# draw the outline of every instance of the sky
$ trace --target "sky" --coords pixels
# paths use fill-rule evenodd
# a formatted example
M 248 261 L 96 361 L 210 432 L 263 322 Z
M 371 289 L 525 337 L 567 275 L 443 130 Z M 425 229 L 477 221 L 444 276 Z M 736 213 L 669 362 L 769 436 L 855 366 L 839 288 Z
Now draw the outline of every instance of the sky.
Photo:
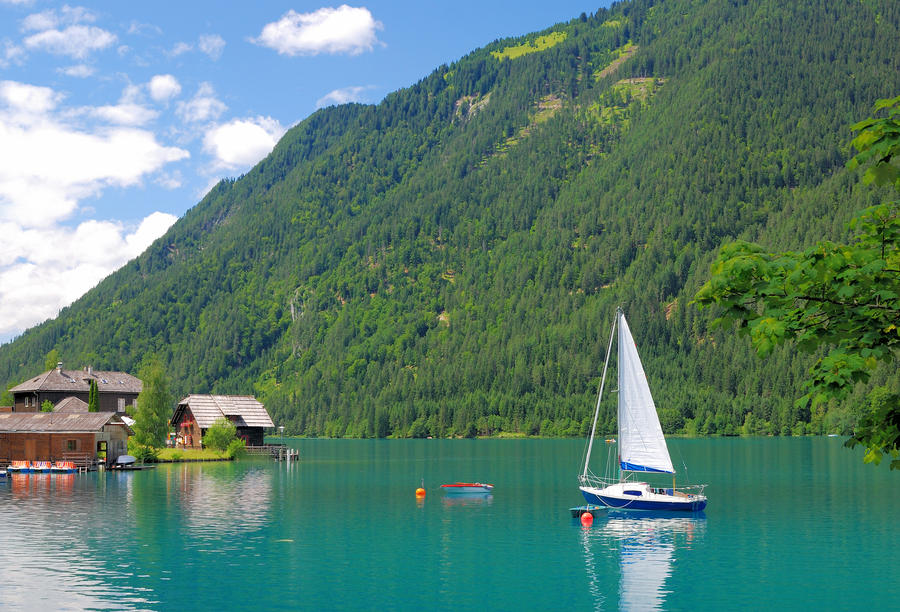
M 285 131 L 322 107 L 350 102 L 377 103 L 392 91 L 412 85 L 438 67 L 500 38 L 523 35 L 595 11 L 609 1 L 519 1 L 379 0 L 348 4 L 298 1 L 214 2 L 205 0 L 136 2 L 109 1 L 61 3 L 48 0 L 0 0 L 0 342 L 8 342 L 26 329 L 56 315 L 101 280 L 145 250 L 222 178 L 241 176 L 269 153 Z

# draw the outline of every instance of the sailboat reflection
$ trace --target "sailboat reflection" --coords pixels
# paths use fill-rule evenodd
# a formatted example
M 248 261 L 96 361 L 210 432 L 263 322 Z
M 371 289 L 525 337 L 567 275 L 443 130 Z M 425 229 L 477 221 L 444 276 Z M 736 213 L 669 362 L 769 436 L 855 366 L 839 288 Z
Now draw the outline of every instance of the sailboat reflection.
M 704 514 L 658 513 L 643 515 L 635 513 L 610 511 L 605 517 L 601 514 L 591 528 L 584 528 L 582 538 L 590 589 L 597 609 L 611 608 L 648 610 L 661 609 L 669 592 L 664 585 L 672 572 L 672 565 L 678 553 L 689 550 L 705 536 L 706 518 Z M 612 585 L 603 583 L 597 566 L 602 564 L 602 556 L 617 556 L 620 569 L 617 605 L 610 592 Z

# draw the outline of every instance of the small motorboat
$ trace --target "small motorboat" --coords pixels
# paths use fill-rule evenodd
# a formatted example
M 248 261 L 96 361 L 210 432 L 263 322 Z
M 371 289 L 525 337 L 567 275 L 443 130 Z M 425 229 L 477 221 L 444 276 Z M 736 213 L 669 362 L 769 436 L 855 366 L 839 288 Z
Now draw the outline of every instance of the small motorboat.
M 608 507 L 592 504 L 588 504 L 571 508 L 570 511 L 572 518 L 580 518 L 583 514 L 588 513 L 595 515 L 602 511 L 606 511 Z
M 441 490 L 450 494 L 462 494 L 485 493 L 491 493 L 495 485 L 480 483 L 471 483 L 457 482 L 450 484 L 445 484 L 441 485 Z

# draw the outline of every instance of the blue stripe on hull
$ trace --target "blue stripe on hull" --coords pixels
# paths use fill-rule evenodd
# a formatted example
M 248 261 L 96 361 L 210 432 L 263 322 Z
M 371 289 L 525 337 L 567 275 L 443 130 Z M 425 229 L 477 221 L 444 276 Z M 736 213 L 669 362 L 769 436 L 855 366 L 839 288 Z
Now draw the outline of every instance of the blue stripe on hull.
M 689 512 L 696 512 L 701 511 L 707 506 L 707 501 L 660 502 L 635 499 L 624 499 L 595 495 L 582 490 L 583 496 L 588 503 L 600 504 L 612 508 L 634 510 L 688 511 Z

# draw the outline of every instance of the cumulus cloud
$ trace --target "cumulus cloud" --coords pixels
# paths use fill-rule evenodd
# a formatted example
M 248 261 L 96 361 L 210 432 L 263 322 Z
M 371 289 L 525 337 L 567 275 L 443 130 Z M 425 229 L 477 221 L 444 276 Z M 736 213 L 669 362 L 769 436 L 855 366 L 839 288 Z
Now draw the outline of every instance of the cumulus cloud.
M 24 43 L 27 48 L 47 51 L 52 54 L 68 56 L 77 59 L 83 59 L 94 51 L 101 50 L 114 44 L 118 38 L 113 34 L 96 26 L 73 25 L 61 30 L 54 29 L 46 30 L 25 38 Z
M 86 221 L 73 228 L 59 226 L 44 228 L 24 228 L 10 221 L 0 222 L 0 229 L 9 239 L 0 244 L 0 338 L 9 338 L 25 329 L 57 314 L 60 309 L 71 303 L 109 274 L 142 252 L 177 220 L 173 215 L 154 211 L 134 227 L 111 221 Z
M 23 39 L 25 46 L 30 49 L 42 50 L 50 53 L 82 59 L 95 51 L 107 48 L 116 42 L 117 38 L 114 34 L 95 26 L 84 24 L 96 21 L 95 16 L 85 8 L 65 6 L 58 10 L 52 9 L 29 15 L 22 22 L 22 30 L 37 32 Z
M 213 34 L 214 35 L 203 35 L 199 37 L 198 44 L 198 48 L 205 54 L 214 60 L 218 60 L 221 56 L 225 46 L 225 41 L 221 36 Z
M 175 77 L 169 73 L 163 75 L 155 75 L 150 81 L 148 86 L 151 98 L 158 102 L 167 102 L 181 93 L 181 86 Z
M 216 120 L 228 107 L 216 97 L 214 89 L 210 83 L 205 82 L 200 85 L 196 94 L 190 100 L 178 102 L 176 106 L 176 113 L 185 123 L 196 123 Z
M 86 78 L 92 76 L 95 72 L 94 68 L 85 64 L 79 64 L 58 69 L 59 72 L 68 76 L 79 78 Z
M 342 5 L 337 8 L 326 7 L 310 13 L 300 13 L 290 10 L 278 21 L 265 25 L 258 38 L 251 40 L 256 44 L 274 49 L 280 54 L 291 56 L 302 55 L 316 55 L 322 53 L 336 54 L 343 53 L 353 55 L 372 50 L 378 42 L 375 31 L 383 28 L 381 22 L 375 20 L 368 8 Z
M 127 89 L 118 108 L 114 106 L 60 111 L 56 108 L 63 97 L 49 88 L 3 80 L 0 84 L 0 182 L 0 220 L 14 221 L 24 227 L 37 227 L 55 223 L 69 216 L 77 207 L 79 200 L 99 193 L 109 186 L 131 187 L 169 163 L 189 157 L 188 151 L 161 145 L 150 131 L 116 125 L 86 126 L 72 125 L 71 120 L 78 117 L 102 118 L 112 123 L 139 120 L 141 112 L 130 107 Z
M 257 117 L 248 119 L 236 119 L 224 124 L 215 126 L 206 133 L 203 143 L 204 150 L 214 156 L 216 169 L 236 169 L 253 165 L 270 152 L 285 131 L 277 120 L 267 117 Z
M 360 102 L 364 101 L 364 92 L 372 88 L 371 86 L 353 86 L 344 88 L 333 90 L 321 98 L 316 102 L 316 108 L 320 108 L 331 105 L 338 105 L 350 102 Z
M 146 178 L 173 185 L 179 175 L 162 172 L 167 165 L 190 155 L 183 149 L 161 145 L 152 132 L 134 127 L 153 114 L 140 103 L 142 88 L 135 86 L 126 87 L 118 104 L 97 107 L 65 108 L 63 96 L 52 89 L 13 81 L 0 81 L 0 184 L 0 271 L 0 341 L 57 313 L 114 270 L 144 250 L 176 220 L 172 215 L 156 212 L 134 225 L 104 220 L 87 220 L 66 226 L 85 198 L 97 196 L 110 187 L 127 187 L 141 184 Z
M 22 64 L 25 54 L 24 49 L 8 40 L 4 40 L 2 50 L 0 50 L 0 68 L 6 68 L 13 64 Z

